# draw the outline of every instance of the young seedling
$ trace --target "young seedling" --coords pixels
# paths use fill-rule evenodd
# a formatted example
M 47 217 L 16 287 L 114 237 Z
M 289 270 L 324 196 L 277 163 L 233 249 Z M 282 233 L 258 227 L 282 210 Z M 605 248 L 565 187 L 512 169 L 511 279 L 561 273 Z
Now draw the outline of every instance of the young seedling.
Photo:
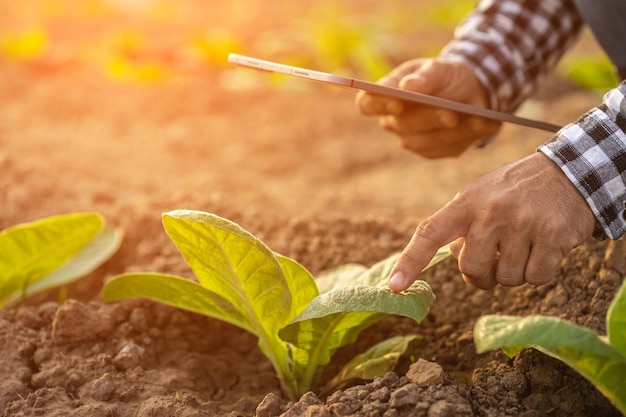
M 590 330 L 554 317 L 536 315 L 527 317 L 502 316 L 490 315 L 479 318 L 474 329 L 474 339 L 479 353 L 490 349 L 501 348 L 511 357 L 526 348 L 534 348 L 567 364 L 586 378 L 597 387 L 599 391 L 612 401 L 621 412 L 626 416 L 626 282 L 625 280 L 608 310 L 606 318 L 608 336 L 600 336 Z
M 7 307 L 23 301 L 27 298 L 42 291 L 65 285 L 80 278 L 94 270 L 115 253 L 121 243 L 121 232 L 104 228 L 104 220 L 98 213 L 79 213 L 51 217 L 37 221 L 18 225 L 0 232 L 0 306 Z
M 384 282 L 395 262 L 395 255 L 369 268 L 353 264 L 331 270 L 319 278 L 318 284 L 307 270 L 294 260 L 273 252 L 257 238 L 234 223 L 209 213 L 181 210 L 163 214 L 163 223 L 167 232 L 195 274 L 198 282 L 176 276 L 154 273 L 129 273 L 112 278 L 105 286 L 103 294 L 105 302 L 135 297 L 147 298 L 179 308 L 219 319 L 239 327 L 257 336 L 260 349 L 273 365 L 285 395 L 293 399 L 310 390 L 317 381 L 321 370 L 338 348 L 355 341 L 361 331 L 389 314 L 403 315 L 419 322 L 425 317 L 435 297 L 427 283 L 420 281 L 403 293 L 392 293 Z M 387 356 L 389 363 L 398 358 L 393 349 L 408 349 L 405 342 L 378 346 L 380 356 Z M 363 356 L 363 367 L 351 362 L 351 367 L 359 372 L 375 368 L 370 356 Z M 447 249 L 442 249 L 432 264 L 449 255 Z M 355 373 L 347 370 L 343 378 L 351 378 Z M 415 336 L 407 336 L 408 341 Z

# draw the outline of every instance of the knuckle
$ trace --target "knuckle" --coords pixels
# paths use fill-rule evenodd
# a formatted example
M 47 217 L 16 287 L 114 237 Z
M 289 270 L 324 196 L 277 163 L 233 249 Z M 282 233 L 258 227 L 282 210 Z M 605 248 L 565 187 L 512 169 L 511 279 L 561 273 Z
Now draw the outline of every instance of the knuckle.
M 488 290 L 494 288 L 497 284 L 497 283 L 493 276 L 488 276 L 479 278 L 468 276 L 463 274 L 464 281 L 480 289 L 484 290 Z
M 472 201 L 474 201 L 474 192 L 472 188 L 473 183 L 457 192 L 452 201 L 462 209 L 465 210 L 469 210 L 472 205 Z
M 489 275 L 490 269 L 481 263 L 475 261 L 471 259 L 462 258 L 459 262 L 459 268 L 460 272 L 468 277 L 473 281 L 481 280 Z
M 434 218 L 429 218 L 419 223 L 417 227 L 415 232 L 415 236 L 435 243 L 435 237 L 437 232 L 440 228 L 439 221 Z
M 558 266 L 562 257 L 557 255 L 550 256 L 545 256 L 542 262 L 538 263 L 529 263 L 525 272 L 525 281 L 530 284 L 535 285 L 541 285 L 550 281 L 553 277 L 558 268 Z
M 496 281 L 500 284 L 507 287 L 514 287 L 522 285 L 525 281 L 524 276 L 520 275 L 514 275 L 506 273 L 496 273 Z

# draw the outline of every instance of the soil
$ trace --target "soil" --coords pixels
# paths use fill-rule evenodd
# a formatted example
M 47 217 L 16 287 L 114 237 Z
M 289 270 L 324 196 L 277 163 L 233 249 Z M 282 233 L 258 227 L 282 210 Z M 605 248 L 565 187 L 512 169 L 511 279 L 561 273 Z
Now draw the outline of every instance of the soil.
M 218 73 L 191 73 L 181 80 L 142 85 L 116 82 L 81 67 L 68 65 L 50 66 L 2 63 L 0 73 L 0 229 L 56 214 L 96 210 L 125 235 L 121 248 L 106 265 L 60 292 L 54 290 L 30 300 L 26 305 L 0 312 L 0 408 L 6 416 L 346 416 L 618 416 L 618 412 L 588 381 L 558 361 L 529 349 L 510 359 L 497 350 L 477 355 L 472 338 L 472 328 L 478 316 L 494 313 L 520 315 L 543 314 L 561 317 L 604 334 L 606 310 L 626 272 L 625 242 L 588 242 L 566 256 L 555 279 L 546 285 L 481 291 L 463 283 L 453 259 L 446 260 L 425 274 L 438 299 L 422 324 L 392 316 L 363 333 L 356 343 L 337 352 L 328 373 L 374 343 L 398 334 L 420 334 L 409 361 L 374 381 L 360 381 L 324 394 L 317 388 L 292 403 L 282 395 L 269 361 L 259 352 L 254 337 L 226 323 L 140 299 L 109 304 L 100 301 L 101 286 L 110 277 L 126 271 L 157 271 L 193 277 L 160 224 L 161 213 L 175 209 L 206 210 L 237 222 L 276 251 L 299 261 L 314 273 L 352 261 L 369 265 L 404 247 L 418 222 L 442 206 L 464 185 L 485 172 L 529 154 L 550 135 L 531 129 L 507 125 L 489 147 L 470 150 L 457 159 L 428 161 L 403 150 L 390 135 L 354 112 L 352 92 L 298 82 L 290 88 L 271 89 L 264 85 L 234 90 L 219 82 Z M 597 95 L 578 90 L 556 75 L 522 113 L 556 123 L 566 123 L 597 102 Z M 443 381 L 417 383 L 411 371 L 420 358 L 443 369 Z

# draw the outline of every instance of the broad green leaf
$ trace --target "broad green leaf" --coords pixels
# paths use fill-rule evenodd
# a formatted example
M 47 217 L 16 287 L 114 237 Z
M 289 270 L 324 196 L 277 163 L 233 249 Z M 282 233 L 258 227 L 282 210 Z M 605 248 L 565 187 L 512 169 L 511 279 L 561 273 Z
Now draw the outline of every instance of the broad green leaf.
M 371 326 L 385 317 L 385 313 L 368 311 L 362 312 L 357 311 L 353 312 L 341 312 L 292 324 L 283 329 L 279 333 L 280 337 L 294 347 L 294 373 L 299 383 L 300 392 L 306 391 L 306 387 L 312 387 L 323 366 L 329 363 L 330 359 L 337 349 L 355 342 L 359 334 L 365 329 Z
M 115 277 L 107 281 L 103 291 L 103 300 L 108 302 L 137 297 L 149 299 L 155 301 L 188 311 L 219 319 L 232 324 L 254 334 L 255 330 L 249 320 L 238 311 L 227 301 L 220 297 L 212 291 L 191 280 L 176 276 L 156 273 L 127 273 Z
M 382 287 L 387 288 L 388 283 L 388 279 L 395 265 L 400 254 L 398 253 L 392 255 L 385 259 L 375 264 L 370 268 L 362 272 L 357 278 L 356 276 L 352 285 Z M 440 262 L 451 254 L 448 244 L 439 250 L 423 270 L 424 271 L 430 268 Z
M 80 213 L 75 214 L 55 216 L 29 223 L 18 225 L 0 232 L 0 304 L 4 303 L 62 266 L 74 256 L 100 233 L 104 224 L 103 218 L 98 213 Z
M 408 350 L 413 342 L 421 337 L 414 335 L 409 335 L 407 336 L 397 336 L 383 341 L 373 346 L 363 353 L 356 356 L 348 362 L 331 382 L 332 386 L 338 384 L 342 381 L 354 379 L 370 380 L 382 375 L 393 370 L 398 363 L 400 359 Z
M 310 382 L 317 372 L 317 368 L 329 363 L 331 355 L 339 348 L 354 342 L 361 331 L 370 326 L 388 314 L 395 314 L 412 318 L 419 323 L 426 316 L 435 297 L 428 285 L 422 281 L 417 281 L 407 290 L 401 293 L 393 293 L 388 288 L 374 287 L 344 287 L 334 289 L 315 298 L 303 312 L 279 332 L 281 338 L 306 352 L 296 358 L 298 373 L 302 373 L 304 381 Z
M 289 321 L 301 313 L 308 305 L 319 293 L 314 279 L 308 270 L 294 260 L 276 253 L 275 255 L 281 266 L 286 278 L 290 293 L 292 297 L 292 309 L 288 316 Z
M 385 313 L 373 311 L 338 311 L 317 317 L 310 317 L 306 309 L 302 314 L 279 332 L 280 337 L 287 342 L 307 352 L 308 356 L 302 358 L 306 365 L 314 362 L 318 365 L 328 364 L 331 356 L 338 348 L 354 342 L 362 330 L 370 326 L 385 317 Z
M 374 287 L 387 288 L 387 284 L 392 268 L 394 267 L 399 256 L 399 252 L 375 264 L 370 268 L 364 271 L 354 279 L 353 286 L 370 286 Z
M 251 332 L 259 338 L 259 347 L 273 364 L 288 395 L 293 395 L 293 390 L 296 385 L 293 374 L 289 372 L 290 362 L 286 344 L 278 336 L 278 330 L 287 323 L 292 312 L 298 310 L 298 306 L 294 306 L 288 283 L 280 262 L 271 250 L 258 239 L 234 223 L 213 214 L 196 211 L 178 210 L 163 215 L 163 223 L 167 232 L 193 270 L 201 285 L 215 293 L 221 298 L 229 302 L 238 313 L 249 321 Z
M 387 280 L 400 254 L 396 253 L 383 260 L 378 262 L 369 268 L 359 264 L 348 264 L 326 271 L 316 278 L 317 284 L 321 294 L 335 288 L 354 286 L 364 286 L 387 287 Z M 425 270 L 440 262 L 451 254 L 448 244 L 440 249 L 429 263 L 424 269 Z
M 25 288 L 24 293 L 20 296 L 17 294 L 7 300 L 7 306 L 17 302 L 22 298 L 27 298 L 41 292 L 66 285 L 92 272 L 112 256 L 118 249 L 122 240 L 122 232 L 114 229 L 105 229 L 100 233 L 90 242 L 85 245 L 80 251 L 61 267 Z
M 626 356 L 626 280 L 625 280 L 618 291 L 609 308 L 607 314 L 607 331 L 610 344 L 620 351 L 622 355 Z
M 343 287 L 353 285 L 354 279 L 368 269 L 364 265 L 353 263 L 349 263 L 323 271 L 315 277 L 315 281 L 319 290 L 319 293 L 325 293 L 336 287 Z
M 210 289 L 239 309 L 241 314 L 250 316 L 251 322 L 256 323 L 256 335 L 275 332 L 286 323 L 288 318 L 286 312 L 290 312 L 292 301 L 287 280 L 279 262 L 272 251 L 258 239 L 234 223 L 212 214 L 194 211 L 179 210 L 164 214 L 163 222 L 167 232 L 194 272 L 202 286 Z
M 315 298 L 303 312 L 289 323 L 283 330 L 298 323 L 339 313 L 362 312 L 381 312 L 400 315 L 411 318 L 419 323 L 426 316 L 435 297 L 429 285 L 423 281 L 417 281 L 408 289 L 400 293 L 395 293 L 386 288 L 376 287 L 342 287 L 334 289 Z
M 491 349 L 502 348 L 510 355 L 530 347 L 561 360 L 592 382 L 606 397 L 613 401 L 621 412 L 626 413 L 626 357 L 590 330 L 564 321 L 554 317 L 540 316 L 519 317 L 490 315 L 479 318 L 474 329 L 474 339 L 479 353 Z

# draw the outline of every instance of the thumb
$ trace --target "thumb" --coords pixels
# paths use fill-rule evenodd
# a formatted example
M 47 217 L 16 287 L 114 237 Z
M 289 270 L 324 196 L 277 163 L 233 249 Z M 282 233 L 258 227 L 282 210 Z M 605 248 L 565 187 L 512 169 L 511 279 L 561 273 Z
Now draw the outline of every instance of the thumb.
M 421 69 L 415 73 L 409 74 L 402 78 L 398 84 L 399 88 L 410 91 L 428 95 L 438 95 L 442 90 L 440 85 L 442 77 L 432 74 L 432 66 L 428 66 L 424 69 Z M 452 128 L 457 126 L 459 121 L 459 117 L 457 113 L 453 111 L 441 108 L 437 108 L 433 113 L 433 117 L 437 120 L 442 127 Z M 451 97 L 442 97 L 446 99 Z
M 453 200 L 432 216 L 419 224 L 411 240 L 400 256 L 391 272 L 388 284 L 390 289 L 395 292 L 406 290 L 419 276 L 421 272 L 429 263 L 440 248 L 466 234 L 471 222 L 469 210 L 463 209 L 463 205 Z
M 406 75 L 400 80 L 398 84 L 400 88 L 425 94 L 441 96 L 445 94 L 449 94 L 450 87 L 449 83 L 453 80 L 453 68 L 449 66 L 436 61 L 428 61 L 414 71 Z M 443 98 L 453 99 L 455 97 L 447 96 Z
M 398 82 L 398 87 L 402 89 L 420 93 L 425 94 L 432 94 L 434 90 L 433 86 L 426 74 L 421 74 L 425 71 L 420 71 L 422 72 L 412 73 L 405 76 Z

